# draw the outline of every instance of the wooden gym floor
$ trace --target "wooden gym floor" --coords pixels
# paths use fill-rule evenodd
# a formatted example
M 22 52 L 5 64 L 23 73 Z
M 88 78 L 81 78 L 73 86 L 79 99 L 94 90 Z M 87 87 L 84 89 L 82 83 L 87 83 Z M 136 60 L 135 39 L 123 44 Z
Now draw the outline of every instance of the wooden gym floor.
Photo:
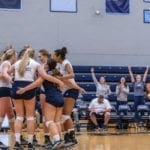
M 149 150 L 150 148 L 150 135 L 147 131 L 147 133 L 125 134 L 114 134 L 115 132 L 111 134 L 96 134 L 93 132 L 89 133 L 89 132 L 82 131 L 82 132 L 77 134 L 77 138 L 79 142 L 79 144 L 71 149 L 74 150 Z M 1 133 L 0 136 L 0 141 L 4 142 L 7 145 L 11 145 L 10 150 L 13 149 L 14 141 L 14 137 L 11 133 L 7 132 L 8 133 Z M 39 142 L 41 145 L 43 142 L 43 131 L 40 129 L 36 131 L 36 135 Z M 36 150 L 41 150 L 41 148 L 37 147 L 36 146 Z M 26 132 L 23 132 L 24 136 L 26 137 Z

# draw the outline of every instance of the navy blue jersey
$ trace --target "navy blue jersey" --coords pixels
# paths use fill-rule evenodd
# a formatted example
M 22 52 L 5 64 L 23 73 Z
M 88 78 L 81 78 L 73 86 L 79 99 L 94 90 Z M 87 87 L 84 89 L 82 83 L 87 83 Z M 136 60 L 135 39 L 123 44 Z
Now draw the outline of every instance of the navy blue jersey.
M 58 90 L 59 90 L 57 84 L 51 82 L 46 80 L 44 80 L 43 85 L 45 92 L 46 93 L 50 91 L 51 90 L 55 90 L 53 89 Z M 46 70 L 47 74 L 52 75 L 52 71 L 47 71 Z
M 43 86 L 45 91 L 46 101 L 48 103 L 55 106 L 56 107 L 62 107 L 64 103 L 63 96 L 60 90 L 57 85 L 49 81 L 45 80 L 44 79 Z M 47 74 L 51 75 L 52 73 L 51 71 L 47 71 Z

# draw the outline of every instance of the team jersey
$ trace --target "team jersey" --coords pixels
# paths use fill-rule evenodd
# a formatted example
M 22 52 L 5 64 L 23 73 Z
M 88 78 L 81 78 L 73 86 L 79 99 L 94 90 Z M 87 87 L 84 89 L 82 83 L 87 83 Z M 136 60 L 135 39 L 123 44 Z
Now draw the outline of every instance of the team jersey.
M 6 87 L 11 88 L 12 86 L 13 85 L 6 80 L 7 79 L 1 78 L 0 79 L 0 87 Z M 0 72 L 2 72 L 2 69 L 5 64 L 8 64 L 9 66 L 9 70 L 11 67 L 11 63 L 9 61 L 5 61 L 1 63 L 0 68 Z
M 58 63 L 56 67 L 60 72 L 62 76 L 64 76 L 68 74 L 68 73 L 65 69 L 66 65 L 69 64 L 72 69 L 73 69 L 73 68 L 70 62 L 68 61 L 70 60 L 65 59 L 65 61 L 64 59 L 62 63 Z M 74 78 L 70 79 L 69 79 L 72 83 L 76 83 L 75 82 Z M 70 88 L 66 86 L 65 88 L 66 90 L 69 89 L 70 89 Z
M 18 72 L 19 68 L 19 65 L 21 60 L 19 60 L 13 65 L 15 70 L 15 75 L 14 80 L 17 81 L 31 81 L 31 82 L 35 80 L 35 77 L 37 68 L 40 64 L 34 60 L 30 58 L 29 61 L 28 65 L 26 67 L 25 71 L 24 76 L 20 76 Z
M 58 89 L 57 84 L 52 83 L 52 82 L 45 80 L 44 79 L 43 86 L 44 90 L 46 93 L 53 89 Z M 48 75 L 52 75 L 52 72 L 50 71 L 46 71 Z

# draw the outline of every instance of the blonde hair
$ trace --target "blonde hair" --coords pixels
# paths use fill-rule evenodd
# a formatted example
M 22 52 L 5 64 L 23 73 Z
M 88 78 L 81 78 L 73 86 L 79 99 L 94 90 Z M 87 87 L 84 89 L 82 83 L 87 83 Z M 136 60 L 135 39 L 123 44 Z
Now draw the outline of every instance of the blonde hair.
M 8 50 L 4 53 L 2 57 L 2 61 L 8 60 L 14 55 L 15 55 L 16 52 L 14 51 L 16 50 L 10 49 Z
M 33 53 L 33 49 L 29 48 L 28 48 L 25 52 L 20 61 L 19 66 L 18 72 L 20 76 L 24 76 L 24 75 L 26 68 L 29 63 L 30 58 Z

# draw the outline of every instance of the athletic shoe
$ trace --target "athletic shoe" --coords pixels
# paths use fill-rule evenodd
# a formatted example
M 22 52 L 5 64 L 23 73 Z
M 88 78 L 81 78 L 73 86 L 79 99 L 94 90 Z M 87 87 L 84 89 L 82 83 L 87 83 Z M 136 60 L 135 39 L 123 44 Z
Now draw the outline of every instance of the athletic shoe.
M 65 147 L 73 146 L 77 144 L 78 144 L 78 142 L 76 138 L 75 137 L 75 131 L 69 131 L 71 132 L 67 135 L 65 136 L 69 136 L 65 138 L 68 140 L 65 140 L 65 145 L 64 143 Z
M 27 142 L 21 134 L 20 138 L 21 142 L 21 145 L 28 145 L 28 140 Z
M 53 145 L 52 146 L 51 150 L 59 149 L 62 145 L 61 141 L 55 141 Z
M 33 144 L 29 143 L 28 144 L 28 150 L 34 150 L 34 148 Z
M 48 135 L 45 135 L 44 138 L 45 138 L 44 143 L 45 147 L 46 145 L 51 143 L 52 145 L 52 143 Z
M 35 135 L 33 137 L 33 145 L 38 145 L 38 142 Z
M 99 133 L 100 129 L 99 127 L 95 127 L 94 131 L 96 132 L 94 133 Z
M 108 125 L 103 125 L 103 131 L 108 131 Z
M 1 142 L 0 143 L 0 149 L 8 149 L 9 147 L 5 145 Z
M 72 144 L 69 133 L 66 133 L 64 136 L 64 146 L 67 147 Z
M 50 149 L 52 149 L 53 145 L 51 142 L 49 144 L 48 142 L 45 146 L 45 148 L 49 150 Z
M 19 150 L 23 150 L 22 146 L 20 146 L 22 145 L 17 142 L 15 142 L 14 149 Z

